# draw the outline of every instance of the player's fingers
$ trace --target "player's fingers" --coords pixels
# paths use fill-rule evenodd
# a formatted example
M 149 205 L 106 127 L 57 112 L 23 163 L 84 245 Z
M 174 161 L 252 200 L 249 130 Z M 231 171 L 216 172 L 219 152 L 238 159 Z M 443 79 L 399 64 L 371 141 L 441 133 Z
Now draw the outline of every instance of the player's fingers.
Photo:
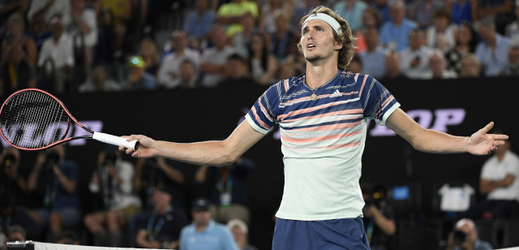
M 497 140 L 506 140 L 510 137 L 507 135 L 499 134 L 495 134 L 497 135 L 494 135 L 494 139 Z
M 491 130 L 494 124 L 494 122 L 491 122 L 488 124 L 482 129 L 484 133 L 485 132 L 486 133 Z

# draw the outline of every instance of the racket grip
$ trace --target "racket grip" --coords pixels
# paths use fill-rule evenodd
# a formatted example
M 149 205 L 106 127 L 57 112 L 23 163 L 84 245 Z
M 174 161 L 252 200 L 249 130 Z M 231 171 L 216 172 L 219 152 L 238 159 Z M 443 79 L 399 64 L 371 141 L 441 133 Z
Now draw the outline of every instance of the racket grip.
M 127 148 L 132 148 L 133 150 L 137 150 L 139 146 L 139 142 L 136 140 L 131 141 L 127 141 L 125 138 L 108 134 L 100 132 L 94 132 L 92 138 L 101 142 L 118 146 L 123 146 Z

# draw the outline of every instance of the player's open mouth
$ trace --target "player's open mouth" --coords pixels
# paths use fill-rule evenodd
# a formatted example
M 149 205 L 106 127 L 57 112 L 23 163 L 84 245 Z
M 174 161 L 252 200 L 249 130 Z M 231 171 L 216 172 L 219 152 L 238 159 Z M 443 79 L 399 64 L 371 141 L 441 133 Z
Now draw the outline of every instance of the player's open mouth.
M 308 44 L 307 47 L 307 49 L 311 50 L 315 48 L 317 46 L 314 44 Z

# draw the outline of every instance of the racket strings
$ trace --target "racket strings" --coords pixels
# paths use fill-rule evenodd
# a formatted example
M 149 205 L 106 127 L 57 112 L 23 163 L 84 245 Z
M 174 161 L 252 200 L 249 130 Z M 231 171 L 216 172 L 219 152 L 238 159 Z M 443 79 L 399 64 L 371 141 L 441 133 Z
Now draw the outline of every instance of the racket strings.
M 63 139 L 66 135 L 70 124 L 68 114 L 60 102 L 43 92 L 35 91 L 23 91 L 11 97 L 6 103 L 2 109 L 0 122 L 3 135 L 8 141 L 17 146 L 31 149 L 35 149 L 45 147 Z

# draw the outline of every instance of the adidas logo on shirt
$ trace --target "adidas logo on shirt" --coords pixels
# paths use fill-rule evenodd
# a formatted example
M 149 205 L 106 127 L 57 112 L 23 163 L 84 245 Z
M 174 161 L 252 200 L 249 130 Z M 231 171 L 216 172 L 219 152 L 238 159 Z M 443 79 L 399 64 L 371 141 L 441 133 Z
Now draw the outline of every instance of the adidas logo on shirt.
M 338 91 L 340 90 L 335 90 L 335 92 L 329 96 L 331 98 L 340 97 L 343 95 Z

